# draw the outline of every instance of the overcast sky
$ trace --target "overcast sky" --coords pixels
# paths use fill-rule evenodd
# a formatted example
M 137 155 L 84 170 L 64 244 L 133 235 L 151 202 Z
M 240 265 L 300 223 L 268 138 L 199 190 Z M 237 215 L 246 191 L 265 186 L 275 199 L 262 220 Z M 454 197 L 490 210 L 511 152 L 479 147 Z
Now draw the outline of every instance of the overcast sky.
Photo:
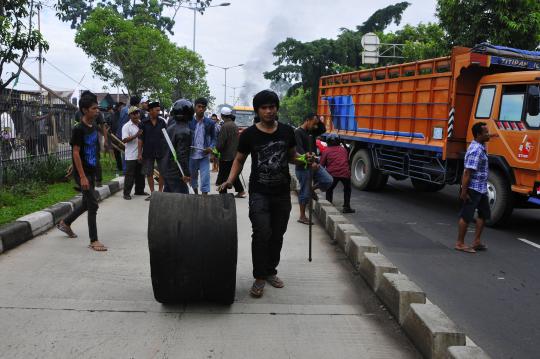
M 243 67 L 231 69 L 227 72 L 227 85 L 235 87 L 250 85 L 245 88 L 236 90 L 237 97 L 248 88 L 245 98 L 251 98 L 254 92 L 269 87 L 269 82 L 263 79 L 262 72 L 273 68 L 272 64 L 274 60 L 271 53 L 275 45 L 289 36 L 304 41 L 322 38 L 335 38 L 343 27 L 353 29 L 364 21 L 376 10 L 400 1 L 398 0 L 251 0 L 228 0 L 231 6 L 210 8 L 204 15 L 197 14 L 196 50 L 203 58 L 206 63 L 224 67 L 245 64 Z M 81 88 L 101 92 L 105 83 L 93 77 L 88 56 L 74 44 L 75 31 L 70 29 L 69 24 L 60 22 L 50 8 L 44 8 L 42 18 L 42 31 L 50 46 L 49 50 L 44 56 L 47 60 L 43 66 L 43 80 L 46 85 L 58 90 L 71 90 L 76 88 L 79 81 L 84 77 Z M 409 0 L 412 4 L 405 12 L 400 26 L 435 21 L 435 0 Z M 193 12 L 187 9 L 181 9 L 176 17 L 175 33 L 171 38 L 179 45 L 191 49 L 193 32 Z M 207 78 L 212 95 L 216 97 L 216 104 L 222 103 L 224 98 L 224 70 L 213 67 L 207 67 L 208 74 Z M 38 87 L 28 78 L 22 74 L 16 89 L 34 89 Z M 37 76 L 38 66 L 34 59 L 29 59 L 24 66 Z M 229 88 L 227 92 L 227 102 L 232 103 L 233 90 Z M 221 4 L 221 0 L 213 0 L 213 5 Z M 53 65 L 60 69 L 64 74 L 52 67 Z M 116 89 L 108 89 L 112 93 L 116 93 Z M 395 30 L 399 27 L 392 26 L 390 30 Z

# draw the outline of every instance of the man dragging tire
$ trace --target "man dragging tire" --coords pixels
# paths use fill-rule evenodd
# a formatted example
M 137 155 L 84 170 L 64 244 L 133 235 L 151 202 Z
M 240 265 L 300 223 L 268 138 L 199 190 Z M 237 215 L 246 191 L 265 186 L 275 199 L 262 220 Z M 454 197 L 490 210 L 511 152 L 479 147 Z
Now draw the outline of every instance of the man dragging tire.
M 265 90 L 255 95 L 253 105 L 258 121 L 241 134 L 237 153 L 228 180 L 218 188 L 219 192 L 227 188 L 231 188 L 241 171 L 248 155 L 252 155 L 252 163 L 249 184 L 249 216 L 252 223 L 252 251 L 253 273 L 255 280 L 250 291 L 251 295 L 257 298 L 262 296 L 266 281 L 278 289 L 284 287 L 284 283 L 277 275 L 277 267 L 279 263 L 284 234 L 286 231 L 291 209 L 289 163 L 294 163 L 297 156 L 295 148 L 296 143 L 293 129 L 289 126 L 278 122 L 277 113 L 279 106 L 279 97 L 272 91 Z

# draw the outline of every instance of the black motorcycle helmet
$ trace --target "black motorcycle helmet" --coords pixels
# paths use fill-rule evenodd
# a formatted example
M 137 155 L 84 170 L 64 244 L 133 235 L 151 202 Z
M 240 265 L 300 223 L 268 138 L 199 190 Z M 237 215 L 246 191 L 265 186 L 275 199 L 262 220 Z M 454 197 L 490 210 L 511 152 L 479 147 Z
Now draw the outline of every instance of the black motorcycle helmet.
M 173 105 L 170 112 L 170 116 L 174 119 L 178 121 L 188 121 L 192 119 L 194 115 L 194 107 L 192 103 L 188 100 L 184 99 L 178 99 Z

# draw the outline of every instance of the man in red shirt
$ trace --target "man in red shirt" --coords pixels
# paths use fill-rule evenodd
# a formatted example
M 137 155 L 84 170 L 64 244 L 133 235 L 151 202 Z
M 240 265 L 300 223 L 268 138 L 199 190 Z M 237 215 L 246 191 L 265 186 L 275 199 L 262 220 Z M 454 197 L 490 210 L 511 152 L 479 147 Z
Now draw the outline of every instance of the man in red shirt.
M 339 136 L 336 134 L 329 134 L 327 137 L 328 146 L 322 154 L 320 164 L 325 167 L 328 172 L 333 178 L 333 182 L 329 189 L 326 192 L 326 201 L 333 202 L 333 191 L 339 182 L 343 183 L 344 191 L 344 196 L 343 213 L 355 213 L 355 210 L 350 207 L 351 189 L 351 173 L 348 161 L 348 152 L 340 143 Z

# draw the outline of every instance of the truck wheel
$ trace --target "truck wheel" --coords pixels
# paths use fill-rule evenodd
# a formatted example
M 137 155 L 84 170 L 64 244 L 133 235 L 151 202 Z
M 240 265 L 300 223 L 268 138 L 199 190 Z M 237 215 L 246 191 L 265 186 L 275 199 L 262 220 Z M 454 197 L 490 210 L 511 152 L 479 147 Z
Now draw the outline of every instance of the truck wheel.
M 513 200 L 510 185 L 504 176 L 497 171 L 490 171 L 488 179 L 488 196 L 491 212 L 491 219 L 485 222 L 489 226 L 503 225 L 508 221 L 511 216 L 513 209 Z
M 382 188 L 388 180 L 388 175 L 382 174 L 379 170 L 374 167 L 371 157 L 368 151 L 364 149 L 361 149 L 355 153 L 352 159 L 351 166 L 351 181 L 353 186 L 360 190 L 377 190 Z
M 423 192 L 436 192 L 443 189 L 445 186 L 445 184 L 438 184 L 425 181 L 414 178 L 410 178 L 413 186 L 416 191 Z

